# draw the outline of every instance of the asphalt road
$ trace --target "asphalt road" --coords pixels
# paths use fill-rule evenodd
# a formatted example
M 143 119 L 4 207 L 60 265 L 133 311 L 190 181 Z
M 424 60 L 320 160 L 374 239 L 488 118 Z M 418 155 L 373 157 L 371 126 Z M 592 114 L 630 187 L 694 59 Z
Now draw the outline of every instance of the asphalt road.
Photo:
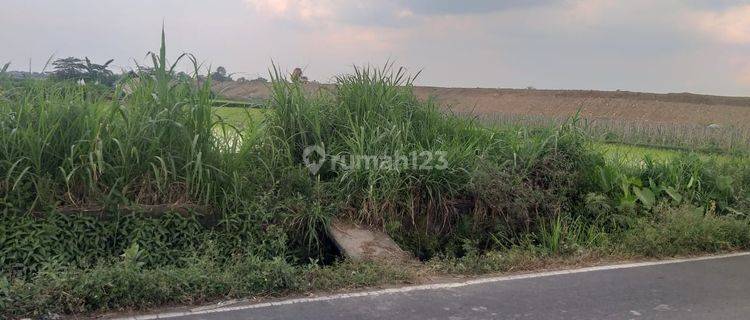
M 203 314 L 163 314 L 159 316 L 180 320 L 257 319 L 324 319 L 328 320 L 359 319 L 452 319 L 701 319 L 750 319 L 750 254 L 666 263 L 589 268 L 581 270 L 479 280 L 471 282 L 412 287 L 350 295 L 342 295 L 285 301 L 259 305 L 237 305 L 210 311 L 202 310 Z

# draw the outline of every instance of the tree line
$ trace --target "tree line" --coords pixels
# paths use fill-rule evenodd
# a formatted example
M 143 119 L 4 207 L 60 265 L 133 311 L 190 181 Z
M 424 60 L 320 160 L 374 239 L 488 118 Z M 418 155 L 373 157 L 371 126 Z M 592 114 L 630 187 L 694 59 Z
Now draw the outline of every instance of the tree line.
M 52 62 L 52 71 L 44 74 L 42 74 L 56 80 L 63 80 L 79 82 L 90 84 L 99 84 L 107 86 L 113 86 L 123 75 L 128 74 L 135 75 L 138 73 L 131 71 L 118 74 L 109 68 L 115 59 L 110 59 L 101 64 L 92 62 L 88 57 L 81 58 L 75 57 L 58 58 Z M 211 72 L 210 76 L 213 81 L 232 81 L 232 75 L 228 73 L 225 67 L 219 66 L 215 71 Z M 148 74 L 151 71 L 146 68 L 139 68 L 140 73 L 144 73 Z M 177 76 L 188 77 L 190 76 L 181 72 Z M 26 74 L 28 72 L 14 72 L 20 75 Z M 3 67 L 6 69 L 10 62 Z

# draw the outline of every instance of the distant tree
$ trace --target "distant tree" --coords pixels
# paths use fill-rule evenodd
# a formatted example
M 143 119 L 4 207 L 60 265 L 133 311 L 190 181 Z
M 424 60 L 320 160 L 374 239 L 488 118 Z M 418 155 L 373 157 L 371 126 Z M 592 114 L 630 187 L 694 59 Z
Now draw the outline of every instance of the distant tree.
M 267 83 L 268 81 L 268 80 L 262 77 L 259 77 L 255 79 L 249 80 L 248 79 L 244 77 L 241 77 L 235 80 L 238 82 L 245 83 Z
M 108 60 L 105 64 L 100 64 L 92 63 L 87 56 L 83 60 L 73 57 L 67 57 L 69 58 L 56 59 L 53 63 L 54 70 L 52 74 L 54 78 L 62 80 L 69 80 L 78 81 L 82 80 L 88 83 L 98 83 L 109 86 L 113 85 L 116 79 L 113 72 L 107 68 L 113 61 L 113 59 Z
M 295 68 L 291 74 L 291 76 L 290 77 L 293 82 L 298 82 L 300 81 L 303 74 L 302 69 L 300 68 Z
M 212 80 L 217 81 L 230 81 L 232 80 L 230 75 L 227 75 L 227 71 L 226 70 L 223 66 L 219 66 L 216 70 L 211 76 Z
M 186 72 L 181 71 L 177 73 L 176 73 L 174 77 L 176 79 L 182 81 L 188 81 L 192 79 L 192 77 L 188 74 Z
M 72 57 L 56 59 L 52 64 L 54 68 L 53 75 L 55 78 L 63 80 L 73 80 L 77 81 L 83 78 L 83 74 L 85 67 L 82 60 L 78 58 Z
M 113 72 L 107 68 L 115 59 L 110 59 L 102 65 L 93 63 L 92 64 L 88 57 L 84 57 L 85 65 L 85 75 L 91 80 L 104 84 L 110 85 L 113 83 L 109 83 L 113 77 Z
M 303 72 L 301 68 L 295 68 L 291 74 L 291 78 L 292 82 L 297 82 L 306 83 L 308 82 L 308 78 L 307 77 L 303 75 Z

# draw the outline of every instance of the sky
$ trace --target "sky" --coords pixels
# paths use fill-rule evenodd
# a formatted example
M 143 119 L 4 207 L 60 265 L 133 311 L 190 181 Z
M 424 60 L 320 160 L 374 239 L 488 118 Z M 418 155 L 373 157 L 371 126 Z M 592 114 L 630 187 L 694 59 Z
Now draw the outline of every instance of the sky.
M 302 67 L 309 79 L 327 82 L 337 75 L 351 71 L 354 65 L 381 66 L 389 61 L 414 73 L 421 71 L 417 84 L 458 87 L 623 90 L 654 92 L 685 92 L 750 96 L 750 1 L 716 0 L 526 0 L 484 1 L 414 0 L 212 0 L 2 0 L 0 15 L 0 64 L 10 61 L 13 69 L 40 71 L 50 57 L 87 56 L 97 63 L 113 58 L 116 69 L 128 69 L 145 61 L 145 53 L 158 50 L 161 26 L 165 25 L 168 53 L 173 58 L 184 52 L 192 53 L 207 66 L 223 66 L 237 77 L 253 78 L 267 75 L 272 62 L 284 70 Z

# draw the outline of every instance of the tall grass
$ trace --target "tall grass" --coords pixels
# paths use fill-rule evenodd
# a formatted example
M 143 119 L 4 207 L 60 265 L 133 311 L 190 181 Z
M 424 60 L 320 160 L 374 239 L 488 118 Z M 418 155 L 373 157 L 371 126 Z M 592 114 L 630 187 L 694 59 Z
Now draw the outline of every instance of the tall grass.
M 246 242 L 263 247 L 268 240 L 274 253 L 286 245 L 299 258 L 321 258 L 333 252 L 326 242 L 325 227 L 336 217 L 351 219 L 384 229 L 405 246 L 424 258 L 439 253 L 461 255 L 467 242 L 480 249 L 507 247 L 522 243 L 529 233 L 546 232 L 547 221 L 559 221 L 561 215 L 581 225 L 608 215 L 648 212 L 659 201 L 689 202 L 703 207 L 715 202 L 719 213 L 746 212 L 748 178 L 746 160 L 712 162 L 702 159 L 668 162 L 648 160 L 643 165 L 606 162 L 578 118 L 543 126 L 506 125 L 486 127 L 479 121 L 445 114 L 431 101 L 419 101 L 412 92 L 412 78 L 389 65 L 382 68 L 356 68 L 352 74 L 337 77 L 335 87 L 311 94 L 276 71 L 272 76 L 270 107 L 263 124 L 242 132 L 213 115 L 209 81 L 175 80 L 174 71 L 179 59 L 188 59 L 198 77 L 198 62 L 187 54 L 168 64 L 164 39 L 159 53 L 151 53 L 152 67 L 119 84 L 112 94 L 66 82 L 30 81 L 20 86 L 4 86 L 1 109 L 0 160 L 0 209 L 9 214 L 44 216 L 47 212 L 111 215 L 131 214 L 156 216 L 175 211 L 187 217 L 210 222 L 204 231 L 232 237 L 225 249 L 231 252 Z M 351 156 L 406 157 L 409 165 L 388 167 L 345 167 Z M 314 175 L 304 166 L 303 150 L 312 145 L 325 147 L 327 163 Z M 446 157 L 444 167 L 436 157 L 429 167 L 422 167 L 425 152 Z M 95 257 L 113 255 L 130 243 L 118 243 Z M 261 222 L 263 231 L 243 227 Z M 258 239 L 258 234 L 272 234 L 276 239 Z M 193 240 L 192 245 L 201 246 L 204 238 Z M 414 164 L 413 154 L 421 156 Z
M 456 117 L 440 112 L 432 101 L 420 101 L 411 92 L 413 78 L 388 65 L 382 68 L 355 68 L 353 74 L 338 77 L 333 90 L 307 95 L 300 84 L 284 79 L 277 71 L 272 77 L 272 97 L 267 139 L 275 152 L 282 155 L 287 166 L 303 168 L 303 148 L 313 145 L 325 147 L 327 164 L 353 155 L 386 156 L 442 151 L 447 155 L 447 166 L 441 169 L 395 168 L 390 170 L 368 167 L 349 168 L 324 166 L 312 176 L 315 207 L 328 203 L 329 210 L 306 219 L 309 231 L 313 225 L 325 224 L 333 216 L 346 217 L 383 228 L 410 249 L 425 257 L 438 253 L 461 254 L 467 241 L 479 248 L 506 247 L 523 243 L 529 233 L 550 234 L 546 221 L 559 221 L 561 215 L 576 223 L 579 230 L 599 230 L 599 226 L 588 226 L 620 215 L 647 214 L 659 202 L 690 203 L 705 207 L 715 205 L 722 214 L 746 212 L 748 205 L 747 159 L 741 156 L 718 161 L 693 155 L 667 160 L 647 159 L 630 163 L 605 161 L 605 157 L 594 145 L 599 139 L 591 134 L 600 128 L 576 118 L 530 126 L 524 121 L 486 127 L 480 120 Z
M 228 175 L 221 167 L 221 150 L 212 133 L 213 127 L 222 125 L 212 119 L 209 84 L 198 87 L 194 84 L 172 81 L 175 64 L 167 65 L 165 44 L 163 39 L 159 54 L 151 54 L 154 72 L 126 80 L 110 95 L 92 95 L 88 87 L 66 82 L 34 81 L 23 87 L 9 90 L 10 100 L 0 100 L 0 172 L 4 173 L 0 181 L 0 208 L 17 212 L 32 212 L 68 208 L 78 209 L 125 204 L 130 205 L 191 204 L 210 205 L 215 204 Z M 122 89 L 128 87 L 127 94 Z
M 227 256 L 240 253 L 265 255 L 265 250 L 284 258 L 285 232 L 271 225 L 279 221 L 270 212 L 264 184 L 248 182 L 255 176 L 264 176 L 264 170 L 257 166 L 243 175 L 252 148 L 241 149 L 238 145 L 244 135 L 212 114 L 210 82 L 175 80 L 176 64 L 184 58 L 194 70 L 193 79 L 197 79 L 199 66 L 193 56 L 183 55 L 170 64 L 167 60 L 163 33 L 159 53 L 150 53 L 153 65 L 118 84 L 116 90 L 102 92 L 99 87 L 47 80 L 31 80 L 1 84 L 0 111 L 0 269 L 12 275 L 28 276 L 49 265 L 87 266 L 118 256 L 130 245 L 137 244 L 149 252 L 145 260 L 150 266 L 180 263 L 181 259 L 213 242 Z M 216 131 L 226 133 L 217 137 Z
M 355 68 L 354 74 L 337 77 L 334 91 L 321 92 L 314 96 L 305 95 L 300 85 L 286 80 L 277 73 L 272 78 L 271 117 L 269 121 L 269 133 L 277 150 L 282 150 L 291 162 L 301 167 L 303 148 L 316 144 L 325 148 L 327 163 L 351 156 L 392 156 L 442 152 L 446 157 L 445 168 L 398 167 L 388 170 L 370 167 L 344 168 L 340 165 L 335 168 L 325 165 L 315 177 L 326 191 L 327 201 L 337 201 L 339 209 L 335 214 L 390 230 L 402 242 L 427 255 L 444 248 L 445 241 L 460 233 L 468 237 L 477 233 L 484 243 L 489 241 L 486 233 L 500 225 L 508 224 L 514 233 L 535 228 L 537 216 L 554 216 L 572 205 L 568 200 L 584 190 L 584 163 L 601 161 L 596 155 L 585 150 L 586 140 L 571 124 L 540 130 L 496 130 L 483 127 L 476 121 L 455 117 L 439 112 L 433 101 L 418 101 L 411 89 L 413 79 L 388 65 L 382 68 Z

